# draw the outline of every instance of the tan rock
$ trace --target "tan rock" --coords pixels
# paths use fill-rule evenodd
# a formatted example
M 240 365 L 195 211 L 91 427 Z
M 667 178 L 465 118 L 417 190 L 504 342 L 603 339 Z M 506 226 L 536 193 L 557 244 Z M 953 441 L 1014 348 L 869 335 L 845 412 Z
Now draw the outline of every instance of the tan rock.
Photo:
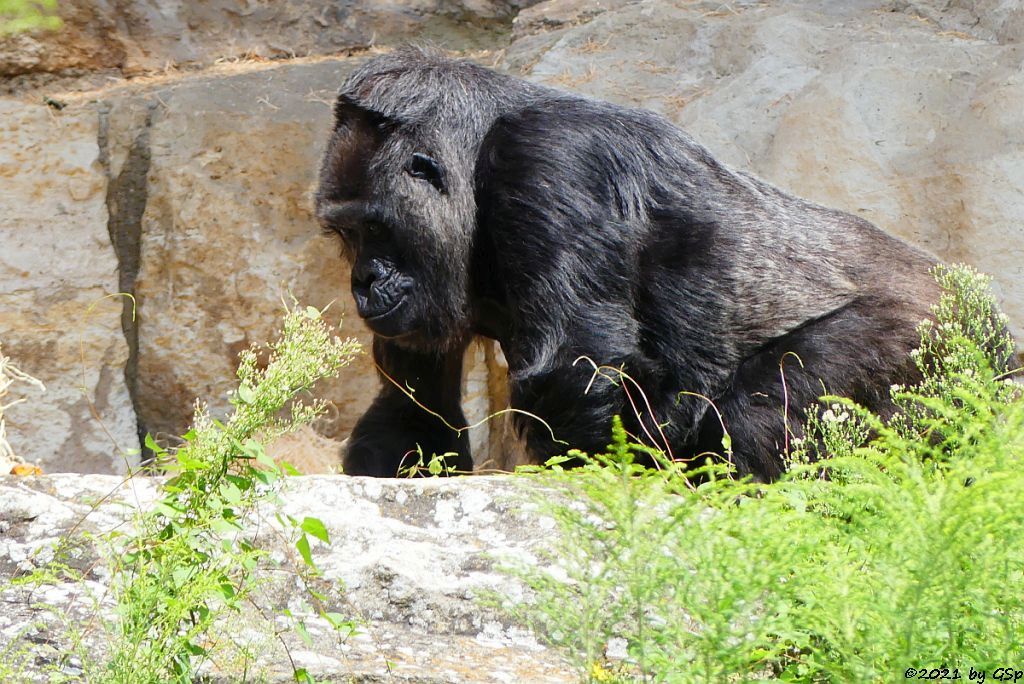
M 266 446 L 266 453 L 277 463 L 287 463 L 304 475 L 340 473 L 343 442 L 329 439 L 319 434 L 311 426 L 303 426 L 297 430 L 279 437 Z
M 487 47 L 500 39 L 518 8 L 531 4 L 529 0 L 363 0 L 341 3 L 319 0 L 239 3 L 235 0 L 184 2 L 169 0 L 114 2 L 107 0 L 62 0 L 57 7 L 65 25 L 57 31 L 41 31 L 0 38 L 0 77 L 35 72 L 91 71 L 116 69 L 128 73 L 156 71 L 183 64 L 210 64 L 220 59 L 278 58 L 336 53 L 341 51 L 411 40 L 434 41 L 452 48 Z
M 948 0 L 944 2 L 935 2 L 935 0 L 895 0 L 893 4 L 894 8 L 920 16 L 947 31 L 984 40 L 1006 43 L 1018 43 L 1024 40 L 1024 6 L 1017 0 Z
M 280 321 L 289 292 L 306 305 L 330 307 L 329 320 L 345 319 L 343 333 L 369 341 L 347 296 L 348 278 L 335 244 L 320 233 L 310 213 L 309 194 L 315 179 L 319 148 L 330 123 L 332 95 L 345 73 L 336 63 L 274 69 L 228 77 L 185 82 L 144 94 L 155 105 L 148 134 L 151 162 L 148 170 L 145 212 L 141 219 L 141 258 L 137 289 L 139 304 L 139 409 L 141 421 L 151 432 L 179 434 L 191 418 L 190 404 L 197 396 L 209 401 L 215 415 L 227 410 L 227 392 L 234 387 L 238 352 L 252 344 L 270 340 Z M 369 355 L 363 355 L 336 383 L 320 388 L 324 396 L 336 397 L 339 420 L 335 432 L 343 437 L 372 398 L 377 382 Z
M 98 120 L 95 110 L 79 107 L 56 113 L 46 107 L 5 100 L 0 101 L 0 300 L 0 327 L 5 353 L 18 360 L 18 366 L 46 384 L 47 392 L 10 408 L 5 414 L 8 440 L 16 453 L 49 471 L 119 473 L 138 460 L 138 441 L 135 418 L 123 373 L 128 353 L 121 327 L 122 300 L 118 297 L 117 265 L 107 232 L 106 179 L 97 142 Z
M 64 22 L 61 29 L 53 31 L 43 30 L 0 36 L 0 77 L 32 72 L 57 72 L 72 69 L 111 69 L 123 67 L 126 59 L 125 35 L 119 30 L 117 18 L 106 1 L 71 0 L 59 3 L 59 14 Z
M 518 13 L 513 21 L 513 36 L 518 39 L 531 34 L 569 27 L 584 23 L 609 10 L 619 8 L 638 1 L 636 0 L 549 0 L 524 9 Z

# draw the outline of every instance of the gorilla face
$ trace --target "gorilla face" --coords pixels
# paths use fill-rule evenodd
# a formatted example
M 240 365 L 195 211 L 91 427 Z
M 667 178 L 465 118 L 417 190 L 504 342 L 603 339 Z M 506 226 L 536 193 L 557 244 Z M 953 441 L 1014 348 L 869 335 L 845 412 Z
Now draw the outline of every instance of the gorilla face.
M 351 270 L 351 290 L 360 316 L 374 333 L 409 348 L 441 348 L 464 336 L 469 325 L 467 278 L 475 214 L 471 180 L 452 171 L 464 156 L 444 143 L 443 131 L 431 134 L 355 105 L 343 97 L 336 112 L 336 124 L 322 168 L 316 210 L 323 229 L 340 236 Z

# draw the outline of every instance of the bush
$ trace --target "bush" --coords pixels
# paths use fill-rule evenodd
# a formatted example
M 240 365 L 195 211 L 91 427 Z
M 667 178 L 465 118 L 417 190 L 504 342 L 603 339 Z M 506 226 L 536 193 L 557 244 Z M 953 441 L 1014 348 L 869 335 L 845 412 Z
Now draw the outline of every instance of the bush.
M 1000 374 L 1013 348 L 983 277 L 964 267 L 936 271 L 945 290 L 932 322 L 921 325 L 921 346 L 915 358 L 924 378 L 914 387 L 893 387 L 893 397 L 904 412 L 887 422 L 845 399 L 827 398 L 830 408 L 807 424 L 805 444 L 793 454 L 788 474 L 771 486 L 733 479 L 721 464 L 701 468 L 702 481 L 659 454 L 660 469 L 641 468 L 633 458 L 645 448 L 630 444 L 619 421 L 608 454 L 582 456 L 588 464 L 578 471 L 544 470 L 537 478 L 565 489 L 568 496 L 539 499 L 562 532 L 546 552 L 554 571 L 517 571 L 535 592 L 535 603 L 517 611 L 554 643 L 568 648 L 583 678 L 592 681 L 723 682 L 754 678 L 803 682 L 896 681 L 912 674 L 961 676 L 1024 662 L 1024 403 L 1020 386 Z M 832 457 L 824 463 L 808 463 L 810 449 L 824 449 Z
M 57 6 L 57 0 L 0 0 L 0 38 L 6 34 L 12 34 L 35 29 L 56 29 L 61 27 L 62 23 L 59 17 L 54 14 Z
M 115 550 L 115 594 L 118 605 L 114 651 L 100 679 L 106 682 L 142 683 L 193 680 L 198 666 L 210 658 L 207 636 L 218 616 L 239 610 L 258 586 L 256 564 L 265 556 L 245 527 L 246 520 L 260 506 L 275 502 L 282 469 L 264 453 L 262 444 L 311 421 L 322 411 L 322 401 L 305 404 L 293 400 L 321 378 L 333 376 L 350 361 L 359 348 L 357 342 L 332 337 L 318 310 L 305 308 L 288 310 L 279 341 L 271 344 L 269 357 L 261 364 L 255 347 L 242 352 L 237 373 L 240 383 L 232 401 L 236 410 L 225 423 L 212 419 L 204 406 L 197 404 L 192 429 L 185 436 L 185 445 L 169 454 L 147 437 L 147 446 L 156 452 L 159 466 L 173 475 L 160 485 L 160 497 L 152 508 L 140 512 L 131 535 L 112 534 Z M 296 548 L 308 567 L 314 568 L 307 534 L 329 541 L 324 525 L 318 520 L 289 521 L 298 531 Z M 332 625 L 349 626 L 338 615 L 324 615 Z M 299 682 L 309 678 L 303 671 L 296 671 Z

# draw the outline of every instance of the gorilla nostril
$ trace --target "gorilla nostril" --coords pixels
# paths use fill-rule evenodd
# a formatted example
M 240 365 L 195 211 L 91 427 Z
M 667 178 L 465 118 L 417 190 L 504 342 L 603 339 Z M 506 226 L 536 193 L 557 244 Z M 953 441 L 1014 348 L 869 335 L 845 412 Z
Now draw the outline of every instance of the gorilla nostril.
M 352 272 L 352 281 L 353 287 L 368 289 L 377 281 L 385 277 L 388 271 L 379 260 L 374 259 L 369 261 L 356 264 Z
M 352 277 L 353 283 L 353 287 L 364 290 L 369 289 L 376 279 L 376 275 L 371 271 L 364 271 L 358 272 L 353 272 Z

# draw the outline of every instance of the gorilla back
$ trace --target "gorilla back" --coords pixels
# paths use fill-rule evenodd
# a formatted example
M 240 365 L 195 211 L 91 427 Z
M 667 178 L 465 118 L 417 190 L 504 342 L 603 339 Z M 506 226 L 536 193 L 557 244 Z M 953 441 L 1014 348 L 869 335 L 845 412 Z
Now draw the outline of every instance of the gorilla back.
M 375 334 L 374 357 L 389 379 L 353 432 L 343 466 L 351 474 L 394 476 L 409 452 L 455 453 L 459 469 L 472 468 L 466 436 L 449 427 L 466 425 L 460 407 L 461 360 L 466 345 L 475 333 L 498 340 L 508 360 L 511 405 L 544 420 L 515 417 L 536 463 L 572 447 L 595 452 L 607 446 L 612 416 L 621 414 L 628 430 L 639 437 L 663 434 L 676 458 L 720 449 L 723 421 L 731 436 L 737 470 L 768 481 L 780 475 L 786 431 L 796 429 L 822 393 L 846 395 L 882 413 L 889 411 L 888 388 L 915 377 L 909 354 L 918 341 L 915 329 L 938 296 L 930 271 L 934 259 L 857 217 L 809 203 L 718 162 L 689 136 L 658 115 L 545 88 L 432 52 L 409 48 L 372 59 L 349 78 L 340 94 L 317 197 L 317 216 L 325 229 L 339 234 L 352 267 L 352 291 L 360 314 Z M 643 390 L 645 398 L 609 381 L 593 382 L 593 364 L 624 370 Z

